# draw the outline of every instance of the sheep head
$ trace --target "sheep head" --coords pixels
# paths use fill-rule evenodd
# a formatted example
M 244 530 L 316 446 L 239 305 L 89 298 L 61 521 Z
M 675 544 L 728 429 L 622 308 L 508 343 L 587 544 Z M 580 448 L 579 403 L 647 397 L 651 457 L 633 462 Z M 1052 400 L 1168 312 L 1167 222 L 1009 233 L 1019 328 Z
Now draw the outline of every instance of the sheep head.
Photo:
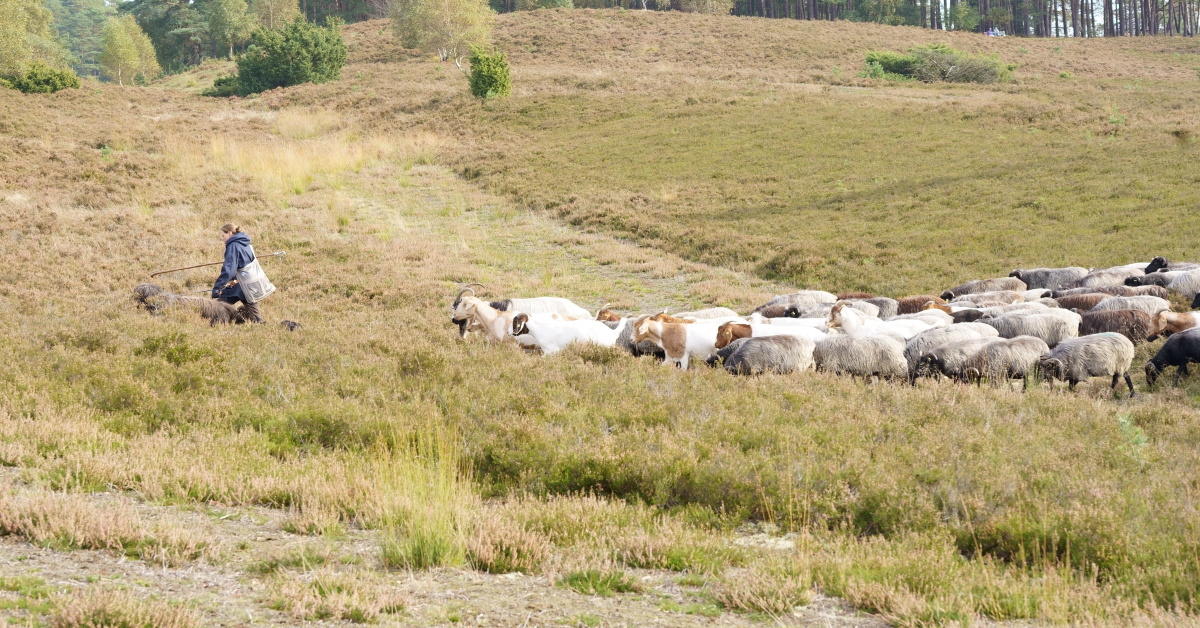
M 1007 276 L 1012 277 L 1014 277 L 1020 279 L 1021 279 L 1022 275 L 1022 270 L 1020 269 L 1015 269 Z
M 791 305 L 786 308 L 784 315 L 784 317 L 791 318 L 801 318 L 801 313 L 799 307 L 795 305 Z
M 1150 360 L 1145 365 L 1145 374 L 1147 386 L 1153 386 L 1160 373 L 1159 368 Z
M 832 307 L 827 321 L 826 326 L 830 328 L 836 328 L 841 326 L 843 321 L 843 314 L 845 311 L 845 305 L 842 303 L 838 303 Z
M 948 301 L 952 299 L 956 296 L 952 291 L 948 290 L 939 295 L 941 299 Z
M 633 341 L 636 343 L 642 342 L 648 339 L 650 334 L 650 323 L 653 322 L 650 317 L 641 317 L 635 324 L 634 328 Z
M 733 340 L 733 332 L 732 327 L 733 323 L 726 323 L 718 327 L 714 346 L 717 350 L 723 348 L 729 345 Z
M 1155 256 L 1144 270 L 1144 273 L 1149 274 L 1168 267 L 1169 263 L 1165 257 L 1161 256 Z
M 1055 358 L 1050 358 L 1049 355 L 1044 355 L 1039 358 L 1038 365 L 1044 375 L 1051 381 L 1058 379 L 1062 379 L 1064 367 L 1062 360 Z
M 474 285 L 482 289 L 484 286 L 478 283 L 471 283 L 461 287 L 456 295 L 451 308 L 452 311 L 457 309 L 463 298 L 464 294 L 469 292 L 472 297 L 476 296 L 473 287 Z

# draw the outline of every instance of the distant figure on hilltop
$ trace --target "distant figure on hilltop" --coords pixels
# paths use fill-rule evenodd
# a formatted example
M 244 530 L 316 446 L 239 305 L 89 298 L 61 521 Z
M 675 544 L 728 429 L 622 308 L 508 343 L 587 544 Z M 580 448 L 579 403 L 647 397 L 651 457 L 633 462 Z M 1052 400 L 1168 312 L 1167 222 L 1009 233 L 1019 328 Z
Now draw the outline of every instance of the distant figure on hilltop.
M 274 292 L 275 288 L 267 278 L 256 259 L 249 236 L 236 224 L 229 223 L 221 226 L 222 238 L 225 243 L 225 255 L 221 273 L 214 284 L 212 292 L 212 298 L 231 304 L 242 303 L 241 314 L 247 322 L 264 323 L 258 303 Z

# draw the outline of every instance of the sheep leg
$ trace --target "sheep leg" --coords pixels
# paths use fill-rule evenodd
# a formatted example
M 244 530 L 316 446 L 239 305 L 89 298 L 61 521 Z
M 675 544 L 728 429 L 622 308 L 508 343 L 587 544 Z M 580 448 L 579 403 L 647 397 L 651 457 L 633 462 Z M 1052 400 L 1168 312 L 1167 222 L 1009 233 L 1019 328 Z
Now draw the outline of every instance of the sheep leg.
M 1130 376 L 1127 371 L 1124 375 L 1124 379 L 1129 389 L 1131 398 L 1135 396 L 1134 387 Z
M 679 365 L 681 369 L 686 371 L 688 367 L 688 360 L 689 356 L 686 352 L 679 361 Z
M 1120 373 L 1113 373 L 1112 380 L 1110 388 L 1115 391 L 1115 388 L 1119 385 L 1120 381 Z

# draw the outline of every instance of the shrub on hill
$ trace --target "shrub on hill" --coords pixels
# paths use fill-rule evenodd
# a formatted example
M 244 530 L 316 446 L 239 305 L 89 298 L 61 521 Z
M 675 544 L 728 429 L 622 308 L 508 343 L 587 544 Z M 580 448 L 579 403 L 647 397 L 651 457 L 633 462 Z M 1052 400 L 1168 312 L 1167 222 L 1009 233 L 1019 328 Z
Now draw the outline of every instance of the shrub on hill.
M 877 51 L 868 52 L 865 59 L 866 67 L 861 76 L 872 78 L 902 79 L 913 79 L 925 82 L 955 82 L 990 83 L 1008 80 L 1015 65 L 1005 65 L 993 57 L 971 56 L 942 44 L 912 48 L 908 53 Z
M 333 21 L 325 28 L 303 20 L 296 20 L 281 30 L 261 28 L 256 31 L 246 52 L 237 57 L 238 75 L 218 78 L 211 89 L 203 91 L 204 95 L 213 96 L 249 95 L 278 87 L 285 87 L 309 82 L 320 83 L 339 78 L 341 69 L 346 59 L 346 47 L 340 32 L 340 22 Z
M 34 62 L 23 73 L 0 77 L 0 86 L 9 87 L 25 93 L 53 93 L 66 88 L 77 88 L 81 85 L 78 77 L 71 69 L 64 69 L 54 68 L 39 62 Z
M 511 91 L 511 76 L 508 62 L 502 53 L 488 54 L 477 48 L 473 48 L 470 60 L 471 69 L 469 77 L 469 82 L 471 93 L 478 98 L 487 98 L 508 96 Z

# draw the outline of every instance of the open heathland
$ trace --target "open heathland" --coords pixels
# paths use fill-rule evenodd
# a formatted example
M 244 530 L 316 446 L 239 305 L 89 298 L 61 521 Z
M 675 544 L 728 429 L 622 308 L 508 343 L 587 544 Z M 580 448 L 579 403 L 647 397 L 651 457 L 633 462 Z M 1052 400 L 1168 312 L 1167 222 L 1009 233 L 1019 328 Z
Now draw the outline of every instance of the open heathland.
M 1195 141 L 1200 44 L 1186 39 L 1027 41 L 882 26 L 639 12 L 549 10 L 501 15 L 495 41 L 513 65 L 510 98 L 476 101 L 456 67 L 400 50 L 385 20 L 346 26 L 349 57 L 340 81 L 270 91 L 251 99 L 208 99 L 196 93 L 222 73 L 220 63 L 144 88 L 92 84 L 46 96 L 0 90 L 0 262 L 0 464 L 15 468 L 0 497 L 0 559 L 43 569 L 13 568 L 0 607 L 17 624 L 81 625 L 102 613 L 167 625 L 330 622 L 618 625 L 783 622 L 920 625 L 1018 620 L 1101 625 L 1191 623 L 1200 594 L 1199 385 L 1136 382 L 1138 397 L 1116 399 L 1099 380 L 1070 392 L 1032 380 L 1022 387 L 869 383 L 823 374 L 738 378 L 702 366 L 683 372 L 610 349 L 579 346 L 546 358 L 458 337 L 447 308 L 460 283 L 483 282 L 488 297 L 559 295 L 594 310 L 607 303 L 629 313 L 721 305 L 743 311 L 793 288 L 935 294 L 965 280 L 1047 265 L 1107 266 L 1164 256 L 1189 260 L 1197 244 Z M 156 270 L 219 258 L 218 226 L 232 220 L 252 236 L 270 276 L 280 290 L 262 305 L 270 325 L 210 327 L 184 305 L 156 316 L 135 307 L 130 290 Z M 859 79 L 865 53 L 941 42 L 1017 65 L 1013 82 L 968 86 Z M 206 290 L 216 273 L 201 269 L 158 278 L 177 294 Z M 137 587 L 114 586 L 88 567 L 136 580 Z M 197 594 L 188 572 L 230 595 Z M 1162 343 L 1139 347 L 1136 367 Z

